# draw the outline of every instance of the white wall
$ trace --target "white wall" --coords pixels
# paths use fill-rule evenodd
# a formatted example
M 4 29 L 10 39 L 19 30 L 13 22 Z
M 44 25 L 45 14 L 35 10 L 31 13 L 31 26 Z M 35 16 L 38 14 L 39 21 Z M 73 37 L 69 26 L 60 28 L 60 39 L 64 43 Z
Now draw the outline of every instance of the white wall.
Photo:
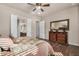
M 27 13 L 24 12 L 16 9 L 14 9 L 10 7 L 8 7 L 4 5 L 0 5 L 0 34 L 4 37 L 9 35 L 10 31 L 10 26 L 11 14 L 13 14 L 25 17 L 27 16 Z
M 58 20 L 69 19 L 70 23 L 69 25 L 70 27 L 68 33 L 68 43 L 70 44 L 79 46 L 79 19 L 78 18 L 79 16 L 78 11 L 79 13 L 78 6 L 73 6 L 73 7 L 66 9 L 63 10 L 59 12 L 52 14 L 52 16 L 49 15 L 46 19 L 45 17 L 46 23 L 46 35 L 45 35 L 47 40 L 48 38 L 49 40 L 49 31 L 50 25 L 50 21 L 54 21 Z
M 15 9 L 7 6 L 5 5 L 0 5 L 0 27 L 3 27 L 1 28 L 0 29 L 0 33 L 2 36 L 3 37 L 9 36 L 10 32 L 11 28 L 10 30 L 11 25 L 10 24 L 11 18 L 11 14 L 17 15 L 17 16 L 20 20 L 22 17 L 26 17 L 26 23 L 30 22 L 29 21 L 27 22 L 28 19 L 31 19 L 31 24 L 32 25 L 27 25 L 27 28 L 30 26 L 32 27 L 30 28 L 26 30 L 28 33 L 29 30 L 30 29 L 31 33 L 31 34 L 29 32 L 29 35 L 32 35 L 34 37 L 36 37 L 36 21 L 38 21 L 42 18 L 39 16 L 35 15 L 31 13 L 27 15 L 28 14 L 24 12 L 19 10 L 20 9 Z M 31 14 L 32 14 L 32 15 L 31 16 Z
M 50 21 L 57 20 L 70 19 L 70 26 L 68 38 L 68 43 L 74 45 L 78 45 L 79 47 L 79 32 L 78 34 L 79 30 L 79 16 L 78 18 L 79 14 L 78 15 L 79 11 L 79 7 L 78 6 L 74 6 L 74 7 L 69 8 L 61 11 L 53 14 L 53 12 L 51 16 L 50 14 L 49 16 L 45 18 L 46 25 L 45 26 L 46 30 L 44 31 L 46 31 L 45 35 L 46 39 L 49 39 L 49 35 Z M 2 5 L 0 5 L 0 28 L 1 26 L 0 30 L 0 34 L 4 37 L 9 35 L 10 31 L 10 26 L 11 14 L 13 14 L 26 17 L 27 15 L 28 14 L 24 12 L 19 10 L 15 9 Z M 35 38 L 36 34 L 36 24 L 35 23 L 37 19 L 40 20 L 40 17 L 36 18 L 32 18 L 33 17 L 35 16 L 32 16 L 31 19 L 32 19 L 32 34 Z

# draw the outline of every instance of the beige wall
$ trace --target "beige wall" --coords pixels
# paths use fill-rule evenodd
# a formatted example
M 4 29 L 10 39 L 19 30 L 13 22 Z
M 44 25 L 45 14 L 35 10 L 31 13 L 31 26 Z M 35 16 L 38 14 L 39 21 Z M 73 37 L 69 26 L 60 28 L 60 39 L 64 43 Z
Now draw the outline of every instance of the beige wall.
M 25 12 L 21 11 L 17 9 L 12 8 L 5 5 L 0 5 L 0 35 L 1 33 L 2 37 L 5 37 L 9 35 L 10 31 L 10 26 L 11 14 L 17 15 L 19 18 L 20 19 L 22 20 L 24 16 L 24 20 L 26 17 L 26 22 L 27 20 L 27 19 L 31 19 L 32 21 L 32 30 L 31 28 L 32 32 L 32 36 L 35 37 L 36 37 L 36 21 L 39 21 L 40 20 L 40 16 L 34 15 L 31 13 L 29 14 Z M 1 29 L 1 27 L 2 27 L 2 28 Z
M 56 13 L 52 14 L 52 16 L 48 15 L 50 16 L 45 19 L 46 21 L 46 35 L 45 35 L 47 40 L 48 38 L 49 40 L 49 35 L 50 21 L 60 20 L 67 19 L 71 20 L 70 21 L 70 26 L 69 24 L 70 27 L 68 33 L 68 43 L 70 44 L 79 46 L 79 18 L 78 20 L 79 15 L 78 12 L 79 12 L 78 8 L 79 10 L 78 6 L 74 6 L 74 7 L 69 8 Z
M 14 14 L 20 16 L 26 17 L 26 13 L 19 10 L 15 9 L 2 5 L 0 5 L 0 34 L 4 37 L 9 35 L 10 31 L 10 24 L 11 14 Z
M 69 19 L 70 19 L 70 28 L 68 32 L 69 32 L 68 35 L 68 43 L 74 45 L 78 45 L 79 47 L 79 32 L 78 34 L 79 30 L 79 16 L 78 18 L 79 14 L 79 7 L 77 6 L 72 7 L 67 9 L 64 9 L 64 10 L 53 14 L 52 12 L 52 17 L 50 14 L 49 16 L 45 18 L 46 26 L 45 24 L 46 28 L 45 26 L 46 30 L 45 29 L 46 33 L 45 35 L 46 39 L 49 39 L 49 31 L 50 25 L 50 21 L 56 20 Z M 27 15 L 28 14 L 19 10 L 4 6 L 5 5 L 0 5 L 0 34 L 4 37 L 9 35 L 10 31 L 10 18 L 11 14 L 16 14 L 17 15 L 26 17 Z M 30 18 L 35 21 L 32 22 L 33 26 L 32 24 L 32 31 L 33 33 L 32 34 L 35 38 L 36 32 L 36 26 L 35 22 L 38 18 L 39 21 L 39 17 L 35 18 Z

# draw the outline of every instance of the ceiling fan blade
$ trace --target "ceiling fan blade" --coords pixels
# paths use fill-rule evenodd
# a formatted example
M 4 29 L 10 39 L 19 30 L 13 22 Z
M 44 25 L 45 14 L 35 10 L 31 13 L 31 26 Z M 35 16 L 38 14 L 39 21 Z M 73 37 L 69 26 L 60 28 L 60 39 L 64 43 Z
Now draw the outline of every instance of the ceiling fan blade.
M 35 8 L 32 10 L 35 11 L 37 9 Z
M 27 4 L 35 6 L 35 5 L 31 3 L 27 3 Z
M 50 6 L 50 4 L 44 4 L 41 6 L 46 7 Z
M 44 12 L 44 11 L 41 7 L 41 11 Z

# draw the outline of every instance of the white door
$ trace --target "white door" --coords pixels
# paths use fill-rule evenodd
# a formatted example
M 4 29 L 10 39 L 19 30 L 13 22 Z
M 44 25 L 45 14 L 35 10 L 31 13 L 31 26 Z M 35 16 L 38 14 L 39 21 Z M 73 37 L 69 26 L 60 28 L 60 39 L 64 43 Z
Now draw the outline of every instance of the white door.
M 15 15 L 11 15 L 11 36 L 16 37 L 18 37 L 17 25 L 17 16 Z
M 40 32 L 39 21 L 36 21 L 36 37 L 39 38 Z
M 45 39 L 45 21 L 40 21 L 39 25 L 40 29 L 39 27 L 40 31 L 39 29 L 40 33 L 40 38 L 41 38 Z
M 32 24 L 31 19 L 27 19 L 27 36 L 31 37 L 32 35 L 32 30 L 31 27 L 32 29 Z

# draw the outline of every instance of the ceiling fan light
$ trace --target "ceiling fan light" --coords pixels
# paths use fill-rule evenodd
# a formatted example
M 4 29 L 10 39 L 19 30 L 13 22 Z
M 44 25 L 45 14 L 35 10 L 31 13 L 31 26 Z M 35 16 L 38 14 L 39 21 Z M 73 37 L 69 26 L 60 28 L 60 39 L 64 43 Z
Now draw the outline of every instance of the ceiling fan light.
M 42 13 L 41 9 L 37 9 L 39 10 L 35 9 L 37 10 L 33 11 L 33 14 L 42 14 Z
M 38 9 L 41 9 L 40 5 L 39 7 L 38 5 Z
M 39 11 L 38 14 L 41 14 Z
M 41 9 L 41 6 L 36 6 L 36 9 Z

